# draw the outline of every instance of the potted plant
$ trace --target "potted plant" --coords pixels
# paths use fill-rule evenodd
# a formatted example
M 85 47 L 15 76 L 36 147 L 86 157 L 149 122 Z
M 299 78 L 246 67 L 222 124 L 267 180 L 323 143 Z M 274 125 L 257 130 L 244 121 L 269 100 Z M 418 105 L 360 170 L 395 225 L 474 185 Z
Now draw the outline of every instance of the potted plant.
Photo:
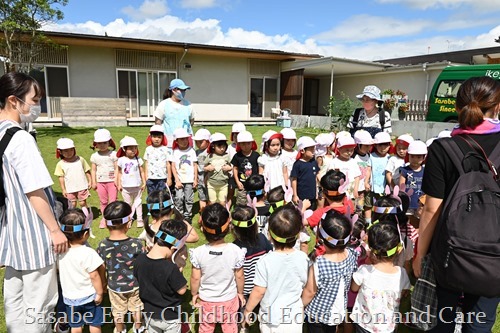
M 406 116 L 406 112 L 409 111 L 409 107 L 408 103 L 404 102 L 402 103 L 400 103 L 398 107 L 398 117 L 400 120 L 404 120 Z
M 396 100 L 392 97 L 391 98 L 385 99 L 383 103 L 383 109 L 386 111 L 392 111 L 394 108 L 396 104 Z

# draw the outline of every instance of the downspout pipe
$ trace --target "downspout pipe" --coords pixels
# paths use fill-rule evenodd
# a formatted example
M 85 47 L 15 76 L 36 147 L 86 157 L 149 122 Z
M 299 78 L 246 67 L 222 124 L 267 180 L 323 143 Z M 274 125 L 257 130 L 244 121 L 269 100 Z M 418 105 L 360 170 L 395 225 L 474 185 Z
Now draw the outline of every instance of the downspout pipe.
M 424 103 L 427 104 L 428 98 L 428 93 L 430 81 L 430 75 L 428 71 L 427 70 L 427 62 L 426 62 L 422 64 L 422 69 L 426 74 L 426 82 L 424 98 Z
M 179 79 L 180 77 L 180 70 L 182 61 L 187 53 L 188 51 L 188 44 L 185 44 L 184 46 L 184 50 L 183 54 L 180 59 L 179 62 L 178 67 Z

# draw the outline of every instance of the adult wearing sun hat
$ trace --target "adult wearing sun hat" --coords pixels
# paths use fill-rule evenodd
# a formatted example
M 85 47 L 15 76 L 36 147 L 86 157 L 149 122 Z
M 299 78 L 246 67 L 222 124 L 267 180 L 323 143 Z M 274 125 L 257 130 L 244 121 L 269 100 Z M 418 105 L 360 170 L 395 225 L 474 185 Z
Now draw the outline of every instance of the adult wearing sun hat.
M 387 133 L 392 133 L 391 122 L 391 116 L 389 112 L 385 111 L 379 106 L 382 101 L 380 89 L 374 85 L 369 85 L 364 87 L 363 92 L 355 97 L 362 102 L 362 108 L 357 108 L 349 119 L 347 126 L 352 134 L 358 130 L 363 129 L 369 132 L 373 137 L 378 133 L 383 131 Z
M 155 120 L 155 124 L 163 125 L 164 133 L 167 138 L 167 147 L 171 150 L 172 145 L 174 140 L 173 135 L 174 131 L 178 128 L 184 128 L 189 134 L 193 135 L 192 125 L 194 122 L 195 115 L 190 102 L 185 97 L 185 92 L 192 88 L 185 84 L 183 80 L 179 79 L 173 79 L 170 84 L 166 94 L 167 98 L 160 102 L 154 113 Z

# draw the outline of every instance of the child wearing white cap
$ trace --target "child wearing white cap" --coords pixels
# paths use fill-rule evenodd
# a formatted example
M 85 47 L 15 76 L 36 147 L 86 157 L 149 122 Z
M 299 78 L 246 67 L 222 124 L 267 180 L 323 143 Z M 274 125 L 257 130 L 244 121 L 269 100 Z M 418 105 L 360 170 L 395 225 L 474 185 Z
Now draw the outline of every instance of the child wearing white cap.
M 258 158 L 259 174 L 263 175 L 270 189 L 280 186 L 286 186 L 288 183 L 288 172 L 287 167 L 281 157 L 281 143 L 284 135 L 271 130 L 263 134 L 263 142 L 262 155 Z
M 423 165 L 427 152 L 427 148 L 426 143 L 416 139 L 415 141 L 411 142 L 408 148 L 409 164 L 400 168 L 401 174 L 399 185 L 401 188 L 404 184 L 407 189 L 413 189 L 413 193 L 410 197 L 410 204 L 409 208 L 414 212 L 419 206 L 419 199 L 423 194 L 421 189 L 425 166 Z
M 144 170 L 144 161 L 139 156 L 138 144 L 135 138 L 126 135 L 120 142 L 120 149 L 117 153 L 118 160 L 117 163 L 117 176 L 116 180 L 118 189 L 122 194 L 123 200 L 130 205 L 137 215 L 137 227 L 143 227 L 142 195 L 144 189 L 146 185 L 146 176 Z
M 199 210 L 202 211 L 206 207 L 208 200 L 208 192 L 205 179 L 204 167 L 205 167 L 206 160 L 208 157 L 208 148 L 210 144 L 210 138 L 211 134 L 209 130 L 204 128 L 199 128 L 194 136 L 194 139 L 196 147 L 195 151 L 197 156 L 198 162 L 198 184 L 197 188 L 199 203 Z
M 117 159 L 115 149 L 116 147 L 110 133 L 107 129 L 101 128 L 94 132 L 93 148 L 98 150 L 90 156 L 91 167 L 92 189 L 96 190 L 98 194 L 100 203 L 100 208 L 103 217 L 104 211 L 104 210 L 108 204 L 117 200 L 117 188 L 115 182 L 115 172 Z M 104 217 L 102 218 L 98 227 L 102 229 L 106 228 L 106 223 Z
M 296 204 L 301 200 L 309 199 L 311 203 L 311 209 L 315 211 L 317 204 L 317 175 L 319 171 L 319 167 L 314 157 L 316 143 L 311 137 L 303 136 L 297 141 L 298 150 L 297 159 L 293 166 L 292 171 L 290 176 L 293 193 L 292 201 Z
M 244 187 L 245 181 L 253 174 L 258 174 L 259 170 L 257 161 L 260 155 L 257 151 L 257 145 L 253 138 L 253 135 L 247 131 L 242 131 L 237 136 L 237 153 L 232 157 L 231 163 L 233 166 L 233 175 L 238 191 L 236 202 L 239 205 L 246 205 L 247 203 L 246 193 Z
M 400 167 L 404 166 L 407 161 L 406 157 L 408 149 L 409 144 L 414 141 L 413 137 L 409 134 L 404 134 L 399 136 L 396 140 L 395 152 L 396 154 L 390 157 L 387 164 L 386 169 L 386 178 L 387 182 L 392 189 L 394 186 L 399 184 L 400 170 L 399 172 Z
M 295 131 L 291 128 L 283 128 L 280 132 L 283 136 L 283 144 L 282 148 L 281 157 L 283 161 L 287 168 L 288 174 L 289 178 L 294 163 L 296 159 L 297 154 L 297 150 L 295 148 L 296 143 L 297 139 Z
M 229 155 L 231 161 L 237 152 L 236 147 L 237 149 L 237 136 L 241 131 L 246 131 L 246 127 L 244 123 L 240 122 L 237 122 L 232 125 L 231 135 L 230 136 L 231 144 L 228 145 L 227 152 Z M 228 207 L 231 207 L 233 199 L 237 186 L 233 174 L 233 169 L 229 173 L 228 192 L 227 199 L 227 203 Z
M 192 210 L 194 199 L 194 190 L 198 184 L 198 162 L 196 153 L 192 146 L 192 142 L 190 134 L 183 128 L 179 128 L 174 131 L 174 142 L 172 147 L 173 151 L 171 158 L 172 175 L 175 180 L 175 206 L 188 222 L 191 223 L 192 215 Z
M 63 196 L 68 199 L 70 208 L 76 207 L 77 200 L 82 208 L 87 206 L 86 200 L 90 194 L 89 193 L 91 182 L 91 169 L 86 160 L 82 157 L 77 155 L 73 140 L 66 138 L 60 138 L 57 143 L 56 157 L 62 159 L 57 163 L 54 175 L 58 177 L 61 187 Z
M 358 190 L 358 197 L 356 200 L 356 211 L 365 211 L 365 196 L 370 190 L 371 165 L 370 158 L 370 153 L 373 143 L 373 139 L 370 134 L 370 133 L 364 130 L 359 130 L 354 133 L 354 140 L 357 145 L 355 149 L 354 155 L 354 159 L 357 163 L 359 167 L 361 172 Z
M 338 136 L 336 149 L 337 151 L 337 155 L 330 163 L 327 168 L 329 170 L 338 170 L 346 176 L 348 184 L 346 191 L 347 196 L 352 200 L 357 199 L 358 195 L 359 183 L 361 172 L 357 162 L 352 157 L 356 144 L 353 138 L 350 136 Z
M 149 135 L 146 141 L 147 145 L 144 156 L 144 166 L 146 177 L 147 175 L 146 186 L 148 195 L 153 191 L 157 190 L 161 191 L 172 185 L 172 177 L 170 165 L 168 158 L 167 139 L 163 132 L 163 126 L 159 125 L 153 125 L 150 129 Z

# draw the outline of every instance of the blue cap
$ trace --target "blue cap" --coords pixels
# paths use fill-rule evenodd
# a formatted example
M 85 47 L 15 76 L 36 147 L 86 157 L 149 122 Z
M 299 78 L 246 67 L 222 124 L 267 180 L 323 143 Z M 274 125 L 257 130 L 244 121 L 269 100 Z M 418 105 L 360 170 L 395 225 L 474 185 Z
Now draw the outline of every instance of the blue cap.
M 179 79 L 173 79 L 170 83 L 169 90 L 176 89 L 176 88 L 184 90 L 186 89 L 190 89 L 190 86 L 187 86 L 184 82 L 183 80 Z

